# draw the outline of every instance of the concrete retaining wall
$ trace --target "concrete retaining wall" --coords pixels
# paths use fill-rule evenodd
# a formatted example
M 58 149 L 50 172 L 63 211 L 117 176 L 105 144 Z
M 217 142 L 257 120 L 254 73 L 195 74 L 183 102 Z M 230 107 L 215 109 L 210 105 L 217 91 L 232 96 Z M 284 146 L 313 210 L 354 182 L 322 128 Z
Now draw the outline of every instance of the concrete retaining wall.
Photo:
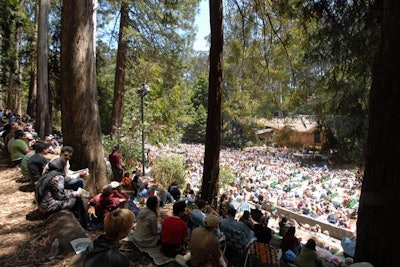
M 353 231 L 333 225 L 328 222 L 320 221 L 322 220 L 317 220 L 305 215 L 293 212 L 287 209 L 280 207 L 276 207 L 276 211 L 277 213 L 285 216 L 296 221 L 301 224 L 308 224 L 311 226 L 315 226 L 316 224 L 320 225 L 321 229 L 321 231 L 323 231 L 327 230 L 329 233 L 329 235 L 335 238 L 340 240 L 344 237 L 352 237 L 353 235 Z

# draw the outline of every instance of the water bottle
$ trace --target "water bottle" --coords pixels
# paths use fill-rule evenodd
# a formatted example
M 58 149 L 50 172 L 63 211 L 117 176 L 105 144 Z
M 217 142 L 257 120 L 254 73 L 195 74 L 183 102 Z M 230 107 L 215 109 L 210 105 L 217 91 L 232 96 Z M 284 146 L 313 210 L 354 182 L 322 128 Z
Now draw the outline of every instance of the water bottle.
M 53 259 L 58 255 L 59 249 L 59 241 L 57 238 L 52 242 L 49 256 L 49 259 Z

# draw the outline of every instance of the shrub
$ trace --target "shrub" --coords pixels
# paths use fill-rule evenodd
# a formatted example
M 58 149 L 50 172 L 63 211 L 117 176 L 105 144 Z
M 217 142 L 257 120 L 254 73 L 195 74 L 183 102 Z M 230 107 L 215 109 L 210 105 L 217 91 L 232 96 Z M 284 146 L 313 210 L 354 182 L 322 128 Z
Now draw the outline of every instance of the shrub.
M 220 167 L 219 176 L 219 188 L 226 190 L 231 183 L 235 182 L 236 178 L 236 176 L 234 172 L 230 166 L 229 165 L 225 165 Z
M 182 157 L 178 155 L 169 155 L 163 157 L 157 158 L 153 160 L 152 172 L 152 176 L 157 180 L 158 184 L 162 185 L 163 187 L 168 188 L 172 182 L 177 181 L 179 186 L 182 190 L 186 182 L 185 177 L 186 169 Z

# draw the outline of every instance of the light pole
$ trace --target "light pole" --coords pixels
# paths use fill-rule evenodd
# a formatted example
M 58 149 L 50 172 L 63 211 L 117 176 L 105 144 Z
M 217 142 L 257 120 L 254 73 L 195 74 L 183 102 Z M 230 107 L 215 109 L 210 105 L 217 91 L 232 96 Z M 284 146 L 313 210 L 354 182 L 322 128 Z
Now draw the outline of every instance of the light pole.
M 145 129 L 144 122 L 144 98 L 150 90 L 150 87 L 144 83 L 142 83 L 142 88 L 138 89 L 137 92 L 138 94 L 141 98 L 141 118 L 142 130 L 141 128 L 142 134 L 141 132 L 142 138 L 142 175 L 145 176 L 145 140 L 144 127 Z

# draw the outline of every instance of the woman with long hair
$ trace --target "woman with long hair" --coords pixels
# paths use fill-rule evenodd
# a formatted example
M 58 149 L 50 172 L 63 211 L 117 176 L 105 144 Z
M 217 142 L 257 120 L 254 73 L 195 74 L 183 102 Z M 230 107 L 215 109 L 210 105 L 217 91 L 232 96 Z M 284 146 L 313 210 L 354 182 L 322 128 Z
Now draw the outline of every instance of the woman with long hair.
M 158 223 L 158 207 L 159 205 L 157 196 L 150 196 L 146 202 L 146 207 L 142 208 L 139 213 L 137 220 L 137 224 L 135 230 L 133 234 L 133 239 L 136 245 L 140 247 L 155 247 L 160 239 Z

